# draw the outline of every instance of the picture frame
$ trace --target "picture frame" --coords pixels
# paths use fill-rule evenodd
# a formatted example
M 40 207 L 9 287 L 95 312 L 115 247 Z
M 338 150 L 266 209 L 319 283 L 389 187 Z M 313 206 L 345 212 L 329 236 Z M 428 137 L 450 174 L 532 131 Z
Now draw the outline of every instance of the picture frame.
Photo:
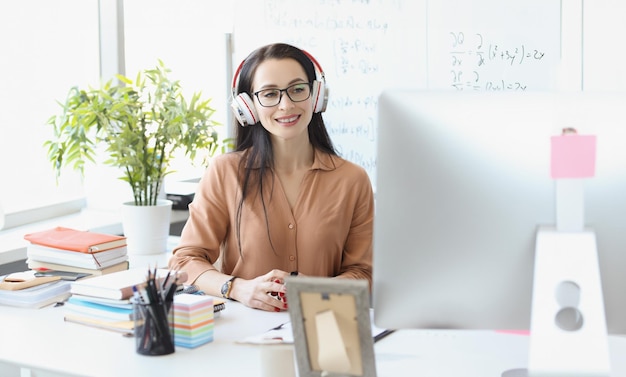
M 288 277 L 285 281 L 289 297 L 289 309 L 294 339 L 294 349 L 299 377 L 343 377 L 347 376 L 376 377 L 376 371 L 370 313 L 370 298 L 369 283 L 365 280 L 341 279 L 321 277 L 309 277 L 296 276 Z

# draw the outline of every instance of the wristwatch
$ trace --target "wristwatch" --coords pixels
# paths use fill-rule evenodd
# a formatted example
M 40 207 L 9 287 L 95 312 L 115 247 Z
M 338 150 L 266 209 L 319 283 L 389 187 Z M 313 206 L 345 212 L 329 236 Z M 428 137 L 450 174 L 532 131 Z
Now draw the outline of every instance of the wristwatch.
M 232 283 L 236 277 L 233 276 L 224 283 L 221 288 L 221 293 L 222 297 L 227 299 L 231 299 L 230 294 L 232 287 Z

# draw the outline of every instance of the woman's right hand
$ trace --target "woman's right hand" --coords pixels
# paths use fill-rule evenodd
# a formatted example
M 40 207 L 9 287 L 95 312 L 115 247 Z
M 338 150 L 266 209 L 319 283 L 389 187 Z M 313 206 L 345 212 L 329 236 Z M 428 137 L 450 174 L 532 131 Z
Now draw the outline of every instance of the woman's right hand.
M 286 291 L 284 282 L 289 273 L 281 270 L 272 270 L 266 274 L 250 280 L 246 280 L 241 278 L 236 278 L 232 283 L 230 297 L 239 302 L 249 307 L 269 311 L 275 311 L 277 312 L 288 309 Z

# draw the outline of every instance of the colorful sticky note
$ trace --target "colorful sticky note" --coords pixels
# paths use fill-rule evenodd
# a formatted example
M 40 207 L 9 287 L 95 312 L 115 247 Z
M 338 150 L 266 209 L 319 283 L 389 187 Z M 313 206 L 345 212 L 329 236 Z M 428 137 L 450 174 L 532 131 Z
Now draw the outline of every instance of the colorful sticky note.
M 567 135 L 553 136 L 551 139 L 551 176 L 553 179 L 574 178 L 587 178 L 595 176 L 596 146 L 596 135 L 587 135 L 565 134 Z

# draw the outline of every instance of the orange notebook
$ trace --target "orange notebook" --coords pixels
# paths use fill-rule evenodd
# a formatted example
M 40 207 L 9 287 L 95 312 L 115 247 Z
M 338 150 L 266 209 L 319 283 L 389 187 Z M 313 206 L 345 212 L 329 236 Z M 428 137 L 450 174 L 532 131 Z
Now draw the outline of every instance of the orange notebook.
M 85 231 L 62 227 L 57 227 L 48 230 L 26 234 L 23 238 L 31 243 L 49 247 L 86 253 L 94 253 L 126 245 L 126 238 L 122 236 Z

